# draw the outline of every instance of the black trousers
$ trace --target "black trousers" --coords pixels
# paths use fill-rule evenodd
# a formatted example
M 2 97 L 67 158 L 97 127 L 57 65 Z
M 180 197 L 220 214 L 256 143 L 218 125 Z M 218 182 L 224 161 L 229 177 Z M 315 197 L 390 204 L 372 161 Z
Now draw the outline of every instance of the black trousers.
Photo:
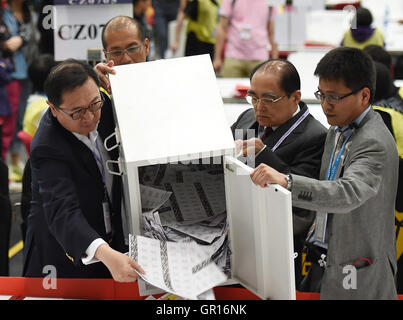
M 4 162 L 0 160 L 0 276 L 9 276 L 9 261 L 8 254 L 10 241 L 11 221 L 11 204 L 9 195 L 8 178 L 8 167 Z
M 197 39 L 196 35 L 192 32 L 190 32 L 187 37 L 186 41 L 185 52 L 185 56 L 199 55 L 202 54 L 209 54 L 211 58 L 212 62 L 214 58 L 214 44 L 203 42 Z

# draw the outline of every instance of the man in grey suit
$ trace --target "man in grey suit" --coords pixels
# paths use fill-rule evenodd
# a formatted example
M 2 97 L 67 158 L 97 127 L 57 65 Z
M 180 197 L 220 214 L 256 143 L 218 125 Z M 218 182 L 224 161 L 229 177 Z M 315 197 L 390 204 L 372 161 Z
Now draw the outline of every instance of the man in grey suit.
M 323 251 L 318 262 L 323 270 L 320 287 L 321 299 L 396 299 L 396 254 L 394 220 L 394 207 L 397 187 L 398 167 L 398 156 L 395 141 L 380 117 L 371 107 L 375 89 L 375 69 L 372 61 L 368 55 L 357 49 L 343 47 L 335 49 L 326 54 L 316 67 L 315 75 L 319 76 L 319 84 L 316 96 L 321 100 L 322 108 L 330 125 L 321 164 L 320 180 L 309 178 L 294 174 L 285 175 L 266 165 L 262 164 L 252 172 L 251 177 L 254 183 L 263 187 L 269 184 L 279 184 L 291 190 L 293 205 L 317 211 L 315 221 L 308 236 L 308 242 Z

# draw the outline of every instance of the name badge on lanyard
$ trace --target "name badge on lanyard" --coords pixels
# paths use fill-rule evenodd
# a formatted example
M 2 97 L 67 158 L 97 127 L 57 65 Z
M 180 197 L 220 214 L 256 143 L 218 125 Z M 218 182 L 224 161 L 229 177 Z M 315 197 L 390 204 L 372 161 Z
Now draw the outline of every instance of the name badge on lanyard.
M 352 132 L 346 136 L 344 141 L 334 160 L 335 154 L 335 149 L 332 153 L 327 173 L 326 180 L 335 180 L 337 170 L 339 166 L 340 160 L 343 159 L 342 156 L 346 145 L 352 134 Z M 326 230 L 327 222 L 327 216 L 328 216 L 326 212 L 316 212 L 314 240 L 324 243 L 325 241 Z
M 251 38 L 251 34 L 252 28 L 250 25 L 243 25 L 240 32 L 240 38 L 243 40 L 249 40 Z
M 95 146 L 96 148 L 99 153 L 99 155 L 97 155 L 94 151 L 93 153 L 94 157 L 100 168 L 102 179 L 104 187 L 104 195 L 102 203 L 104 222 L 106 233 L 108 235 L 110 235 L 112 231 L 111 220 L 111 212 L 109 202 L 108 192 L 106 186 L 106 181 L 104 165 L 100 156 L 101 152 L 98 146 L 97 142 L 96 141 Z
M 104 199 L 102 203 L 104 220 L 105 227 L 106 233 L 107 235 L 111 233 L 112 232 L 111 221 L 111 214 L 110 207 L 107 194 L 106 187 L 104 193 L 105 191 Z

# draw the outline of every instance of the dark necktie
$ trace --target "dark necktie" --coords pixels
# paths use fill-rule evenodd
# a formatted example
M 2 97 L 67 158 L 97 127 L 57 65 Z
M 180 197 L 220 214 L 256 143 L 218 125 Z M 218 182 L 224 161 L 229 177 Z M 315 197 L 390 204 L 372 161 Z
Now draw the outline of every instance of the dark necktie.
M 270 127 L 266 127 L 266 128 L 263 133 L 263 134 L 260 139 L 263 141 L 273 132 L 273 129 Z

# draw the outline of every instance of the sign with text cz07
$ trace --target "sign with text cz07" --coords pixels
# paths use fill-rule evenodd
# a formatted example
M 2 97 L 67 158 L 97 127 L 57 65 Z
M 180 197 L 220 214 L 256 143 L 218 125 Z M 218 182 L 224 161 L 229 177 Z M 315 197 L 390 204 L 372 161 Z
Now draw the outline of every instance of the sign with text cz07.
M 88 49 L 97 49 L 102 51 L 102 43 L 101 38 L 102 30 L 107 21 L 114 17 L 119 15 L 132 16 L 132 4 L 116 4 L 114 5 L 58 5 L 53 7 L 52 15 L 54 30 L 53 29 L 55 48 L 55 59 L 59 61 L 71 58 L 82 60 L 87 60 Z

